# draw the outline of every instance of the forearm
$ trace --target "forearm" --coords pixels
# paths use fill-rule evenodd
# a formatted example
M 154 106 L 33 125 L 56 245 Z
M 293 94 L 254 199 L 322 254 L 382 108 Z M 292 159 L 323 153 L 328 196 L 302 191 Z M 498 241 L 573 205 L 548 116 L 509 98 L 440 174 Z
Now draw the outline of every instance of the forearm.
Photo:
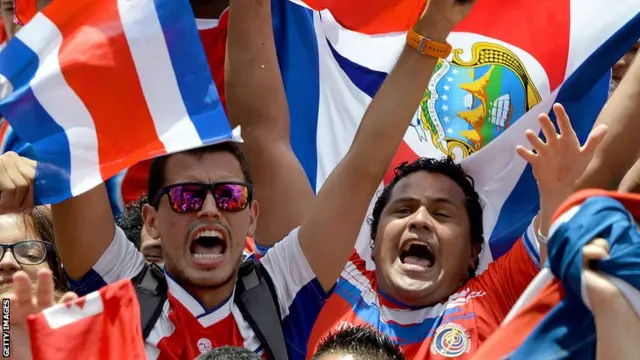
M 53 228 L 56 248 L 67 274 L 73 279 L 78 279 L 87 273 L 100 258 L 110 245 L 115 235 L 115 226 L 105 185 L 101 185 L 83 194 L 58 204 L 52 205 Z
M 366 112 L 357 132 L 352 145 L 347 154 L 330 175 L 318 194 L 313 207 L 302 226 L 299 234 L 302 249 L 325 290 L 332 287 L 343 268 L 355 244 L 370 201 L 383 178 L 413 117 L 430 79 L 438 59 L 420 54 L 407 46 L 403 51 L 395 67 L 379 90 Z M 422 35 L 443 42 L 450 30 L 433 24 L 416 30 Z
M 640 122 L 637 117 L 640 109 L 640 61 L 635 61 L 628 71 L 621 83 L 602 110 L 596 122 L 596 126 L 600 124 L 608 125 L 608 134 L 603 143 L 598 149 L 592 162 L 577 183 L 577 189 L 594 188 L 601 188 L 611 190 L 617 189 L 624 176 L 635 162 L 640 152 L 640 143 L 636 137 L 640 132 Z
M 265 137 L 272 141 L 289 141 L 289 115 L 288 106 L 277 58 L 271 20 L 271 2 L 267 0 L 232 0 L 230 4 L 230 13 L 225 71 L 227 106 L 230 122 L 234 125 L 241 125 L 243 137 L 249 145 L 254 138 L 258 141 Z
M 605 303 L 600 304 L 596 303 L 592 304 L 595 323 L 597 340 L 596 347 L 596 359 L 601 360 L 616 359 L 618 360 L 637 359 L 640 352 L 640 343 L 636 340 L 640 334 L 640 320 L 627 300 L 621 295 L 611 299 Z

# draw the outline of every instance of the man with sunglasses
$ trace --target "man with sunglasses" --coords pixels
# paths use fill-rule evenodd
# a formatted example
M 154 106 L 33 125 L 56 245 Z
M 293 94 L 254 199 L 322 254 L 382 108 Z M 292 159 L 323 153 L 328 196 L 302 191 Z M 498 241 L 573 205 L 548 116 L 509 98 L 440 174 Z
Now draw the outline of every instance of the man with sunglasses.
M 150 168 L 148 190 L 151 203 L 143 208 L 145 227 L 152 237 L 162 239 L 165 259 L 164 268 L 168 284 L 168 301 L 145 342 L 148 358 L 193 358 L 200 352 L 223 345 L 241 346 L 258 353 L 263 352 L 256 330 L 242 315 L 233 299 L 245 236 L 253 235 L 257 227 L 258 203 L 254 198 L 251 175 L 243 156 L 232 144 L 226 143 L 163 157 L 155 160 Z M 280 231 L 293 229 L 260 262 L 265 277 L 276 295 L 289 359 L 304 359 L 311 327 L 346 263 L 361 227 L 369 203 L 384 175 L 406 130 L 439 58 L 448 56 L 451 48 L 445 41 L 450 31 L 471 9 L 473 1 L 432 0 L 415 27 L 424 47 L 409 43 L 365 115 L 351 149 L 327 180 L 323 188 L 309 207 L 298 215 L 302 222 L 275 223 L 278 213 L 269 213 L 269 221 L 263 222 L 257 236 L 274 236 Z M 53 206 L 55 234 L 60 255 L 76 291 L 137 276 L 144 267 L 144 259 L 113 223 L 105 186 L 100 186 L 86 193 Z M 243 98 L 254 99 L 248 94 L 238 95 L 243 90 L 253 95 L 257 90 L 269 99 L 270 81 L 279 76 L 273 33 L 264 30 L 272 28 L 269 0 L 232 0 L 229 33 L 229 62 L 233 64 L 227 94 L 236 99 L 229 112 L 232 121 Z M 295 157 L 271 158 L 269 164 L 284 163 L 281 169 L 296 169 L 296 174 L 280 174 L 278 166 L 266 170 L 252 151 L 249 159 L 260 177 L 255 181 L 262 184 L 270 175 L 284 180 L 278 189 L 256 190 L 255 197 L 274 206 L 272 191 L 296 196 L 295 181 L 289 181 L 287 177 L 304 175 Z M 13 164 L 6 164 L 15 181 L 1 193 L 0 206 L 22 202 L 30 186 L 19 180 Z M 286 111 L 286 100 L 279 90 L 270 99 L 276 105 L 254 115 L 260 118 Z M 298 210 L 282 204 L 282 216 Z M 245 73 L 245 83 L 239 82 L 237 68 Z M 260 142 L 247 128 L 249 137 L 245 140 Z M 271 129 L 283 133 L 289 129 Z M 275 230 L 270 232 L 272 218 Z

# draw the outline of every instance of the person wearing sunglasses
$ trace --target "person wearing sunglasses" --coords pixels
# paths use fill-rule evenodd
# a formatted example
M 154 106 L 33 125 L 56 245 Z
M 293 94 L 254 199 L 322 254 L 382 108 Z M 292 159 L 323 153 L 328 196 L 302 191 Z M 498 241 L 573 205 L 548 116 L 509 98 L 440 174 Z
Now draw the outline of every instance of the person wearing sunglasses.
M 417 107 L 439 58 L 447 55 L 444 50 L 423 54 L 409 42 L 389 76 L 364 116 L 353 144 L 341 163 L 334 169 L 313 201 L 301 207 L 289 207 L 289 198 L 279 196 L 286 193 L 292 198 L 299 194 L 294 179 L 305 174 L 294 155 L 264 154 L 269 161 L 262 163 L 253 150 L 247 153 L 252 170 L 256 172 L 255 185 L 243 154 L 233 143 L 224 143 L 165 156 L 154 160 L 150 168 L 147 188 L 150 202 L 142 211 L 146 229 L 150 236 L 162 242 L 166 277 L 168 284 L 168 300 L 144 344 L 149 358 L 194 358 L 204 351 L 226 345 L 246 348 L 271 359 L 268 343 L 261 343 L 258 329 L 246 320 L 233 297 L 246 237 L 256 234 L 256 241 L 271 240 L 285 233 L 259 262 L 262 276 L 274 296 L 289 359 L 305 359 L 311 327 L 344 268 L 360 231 L 370 200 L 378 189 Z M 53 206 L 57 247 L 74 290 L 99 287 L 139 275 L 145 266 L 144 258 L 114 223 L 105 185 L 100 185 L 92 190 Z M 259 107 L 249 115 L 259 120 L 287 115 L 287 103 L 280 77 L 271 20 L 271 3 L 267 0 L 231 0 L 229 15 L 228 62 L 234 64 L 227 80 L 228 113 L 232 123 L 244 117 L 239 109 L 274 103 L 277 111 Z M 439 43 L 439 49 L 449 48 L 444 42 L 451 29 L 470 11 L 473 1 L 463 3 L 459 0 L 432 0 L 416 24 L 417 31 Z M 20 184 L 11 196 L 0 197 L 0 207 L 22 202 L 32 183 Z M 257 199 L 273 207 L 258 227 L 259 205 Z M 266 142 L 245 126 L 249 141 L 258 147 Z M 262 187 L 273 178 L 283 179 L 278 188 Z M 281 134 L 288 133 L 286 128 L 264 129 Z M 299 223 L 286 216 L 297 211 Z M 279 172 L 294 165 L 295 172 Z M 8 172 L 13 174 L 13 165 L 7 164 Z M 279 217 L 287 220 L 286 224 L 277 221 Z M 306 189 L 313 196 L 309 184 Z

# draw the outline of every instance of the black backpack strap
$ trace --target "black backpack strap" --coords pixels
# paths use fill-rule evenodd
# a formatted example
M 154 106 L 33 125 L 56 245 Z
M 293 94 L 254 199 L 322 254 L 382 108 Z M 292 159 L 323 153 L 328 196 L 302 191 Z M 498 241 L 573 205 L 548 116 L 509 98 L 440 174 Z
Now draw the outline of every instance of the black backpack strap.
M 288 360 L 287 348 L 282 328 L 279 304 L 273 283 L 268 273 L 261 264 L 250 258 L 242 263 L 239 270 L 234 301 L 260 341 L 270 359 L 277 360 Z
M 143 340 L 147 338 L 155 325 L 162 312 L 165 303 L 167 299 L 168 286 L 162 269 L 157 264 L 145 264 L 142 271 L 132 280 L 138 298 L 140 309 L 140 316 L 143 335 Z

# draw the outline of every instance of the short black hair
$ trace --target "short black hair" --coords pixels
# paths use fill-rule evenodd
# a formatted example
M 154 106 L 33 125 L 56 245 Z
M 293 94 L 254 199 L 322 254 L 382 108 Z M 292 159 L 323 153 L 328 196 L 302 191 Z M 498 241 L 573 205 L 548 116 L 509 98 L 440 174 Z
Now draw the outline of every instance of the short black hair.
M 142 194 L 138 199 L 126 205 L 125 211 L 123 213 L 116 217 L 116 225 L 122 229 L 129 240 L 134 244 L 137 249 L 139 249 L 141 245 L 141 232 L 144 225 L 142 214 L 142 209 L 148 202 L 147 194 Z
M 223 346 L 208 351 L 198 356 L 195 360 L 261 360 L 262 358 L 258 355 L 248 349 L 228 346 Z
M 246 182 L 253 185 L 253 183 L 247 160 L 236 144 L 232 142 L 221 143 L 193 149 L 182 152 L 179 154 L 187 154 L 193 156 L 200 157 L 206 154 L 217 152 L 229 152 L 236 158 L 239 163 Z M 147 190 L 148 196 L 152 199 L 156 196 L 165 185 L 166 176 L 165 171 L 167 160 L 174 154 L 169 154 L 154 159 L 150 165 Z M 158 203 L 150 204 L 157 209 Z
M 462 190 L 466 199 L 466 209 L 470 224 L 470 235 L 472 244 L 482 246 L 484 242 L 483 231 L 483 214 L 479 196 L 474 187 L 474 181 L 472 177 L 467 174 L 459 164 L 456 164 L 452 158 L 448 157 L 440 159 L 426 158 L 422 157 L 410 163 L 405 162 L 396 167 L 394 171 L 394 176 L 390 183 L 384 188 L 375 203 L 371 216 L 368 221 L 370 228 L 370 235 L 372 242 L 376 239 L 380 218 L 382 213 L 389 201 L 393 190 L 400 181 L 411 174 L 422 171 L 429 173 L 434 173 L 441 174 L 449 178 L 457 184 Z M 473 276 L 478 267 L 479 259 L 476 259 L 476 269 L 471 270 L 469 275 Z
M 342 329 L 329 333 L 321 342 L 313 358 L 315 360 L 320 360 L 324 355 L 335 354 L 351 355 L 358 360 L 406 360 L 405 356 L 398 344 L 394 343 L 390 337 L 381 333 L 369 326 L 349 326 Z

